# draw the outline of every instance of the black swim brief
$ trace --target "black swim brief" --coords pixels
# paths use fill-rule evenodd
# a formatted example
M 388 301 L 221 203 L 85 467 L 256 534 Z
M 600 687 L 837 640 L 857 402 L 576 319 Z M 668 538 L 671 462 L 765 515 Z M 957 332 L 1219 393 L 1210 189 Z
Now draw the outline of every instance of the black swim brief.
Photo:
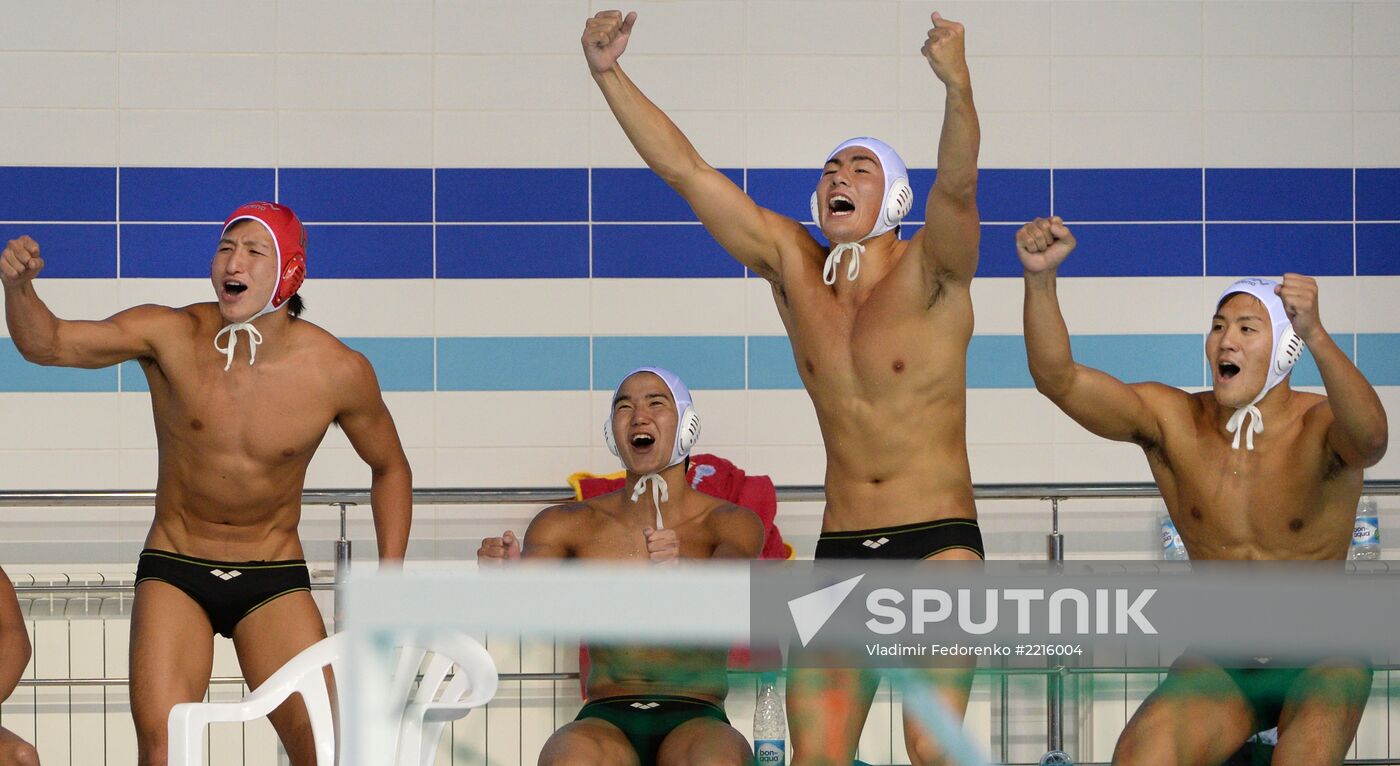
M 591 718 L 603 720 L 619 728 L 636 751 L 642 766 L 653 766 L 662 743 L 674 729 L 694 718 L 709 718 L 728 725 L 729 721 L 723 709 L 714 703 L 689 697 L 666 695 L 639 695 L 613 697 L 590 701 L 583 706 L 575 720 L 579 721 Z
M 247 615 L 276 598 L 295 592 L 311 590 L 309 572 L 304 560 L 228 562 L 203 559 L 147 548 L 140 554 L 136 577 L 138 586 L 143 580 L 156 580 L 168 583 L 184 592 L 205 611 L 215 632 L 232 639 L 235 627 Z
M 920 560 L 930 558 L 945 551 L 962 549 L 976 553 L 979 558 L 986 559 L 980 529 L 976 520 L 971 518 L 950 518 L 876 529 L 821 533 L 816 547 L 815 559 L 855 559 Z

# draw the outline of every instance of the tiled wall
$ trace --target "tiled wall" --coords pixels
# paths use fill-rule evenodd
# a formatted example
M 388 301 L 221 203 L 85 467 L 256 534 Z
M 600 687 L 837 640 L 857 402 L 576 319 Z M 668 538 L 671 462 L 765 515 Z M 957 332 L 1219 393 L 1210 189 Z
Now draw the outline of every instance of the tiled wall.
M 598 431 L 619 373 L 642 360 L 673 366 L 691 381 L 705 425 L 702 447 L 783 483 L 819 483 L 824 467 L 820 437 L 767 287 L 720 252 L 677 198 L 645 170 L 592 85 L 577 43 L 591 0 L 249 0 L 235 4 L 180 0 L 0 0 L 6 33 L 0 68 L 0 237 L 34 234 L 49 263 L 37 289 L 60 316 L 95 319 L 144 301 L 177 305 L 210 299 L 207 268 L 219 222 L 236 203 L 270 196 L 294 206 L 309 224 L 308 317 L 372 358 L 421 486 L 561 486 L 571 471 L 615 469 Z M 1217 292 L 1235 276 L 1301 271 L 1320 276 L 1322 320 L 1376 385 L 1392 414 L 1400 412 L 1400 3 L 1385 2 L 917 2 L 817 0 L 659 0 L 645 2 L 623 66 L 716 165 L 773 209 L 804 218 L 818 163 L 837 142 L 857 133 L 884 136 L 903 152 L 922 196 L 934 166 L 943 90 L 917 52 L 933 9 L 963 22 L 982 127 L 982 257 L 973 293 L 977 324 L 969 359 L 968 440 L 975 482 L 1149 480 L 1139 449 L 1091 437 L 1031 389 L 1020 336 L 1022 287 L 1010 235 L 1028 217 L 1056 212 L 1075 226 L 1081 245 L 1065 268 L 1061 297 L 1079 358 L 1121 375 L 1195 387 L 1207 383 L 1200 343 Z M 156 450 L 144 380 L 132 365 L 101 371 L 44 370 L 25 364 L 0 336 L 0 489 L 152 487 Z M 130 560 L 149 510 L 0 510 L 0 560 L 57 566 Z M 1062 520 L 1073 554 L 1147 555 L 1153 538 L 1151 502 L 1068 504 Z M 519 506 L 456 512 L 420 509 L 414 551 L 426 558 L 469 559 L 472 538 L 530 514 Z M 993 555 L 1042 556 L 1044 507 L 988 502 L 980 506 Z M 310 486 L 365 486 L 369 475 L 339 431 L 331 430 L 309 473 Z M 809 552 L 819 508 L 785 505 L 779 522 Z M 311 557 L 328 557 L 333 518 L 308 510 Z M 1400 448 L 1368 475 L 1400 479 Z M 1305 361 L 1294 383 L 1317 386 L 1317 371 Z M 369 551 L 367 520 L 354 531 Z

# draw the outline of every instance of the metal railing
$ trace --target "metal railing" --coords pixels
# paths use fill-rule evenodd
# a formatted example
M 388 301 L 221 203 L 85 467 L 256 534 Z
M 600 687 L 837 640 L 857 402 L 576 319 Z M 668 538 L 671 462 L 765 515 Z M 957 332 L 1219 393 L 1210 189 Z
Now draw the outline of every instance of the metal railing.
M 1060 502 L 1075 499 L 1148 498 L 1161 496 L 1155 483 L 1091 483 L 974 485 L 974 498 L 981 500 L 1047 500 L 1052 510 L 1046 544 L 1047 561 L 1064 562 L 1064 536 L 1059 530 Z M 573 500 L 570 488 L 438 488 L 413 490 L 413 505 L 469 505 L 546 504 Z M 79 490 L 75 491 L 0 491 L 0 507 L 145 507 L 155 505 L 155 491 L 105 490 Z M 1071 668 L 1052 666 L 1045 668 L 991 668 L 978 671 L 1001 676 L 1003 687 L 1001 698 L 1003 727 L 1007 718 L 1005 684 L 1009 675 L 1045 675 L 1047 700 L 1046 740 L 1049 751 L 1062 750 L 1064 721 L 1063 684 L 1068 674 L 1138 672 L 1128 668 Z M 352 556 L 351 542 L 347 535 L 349 507 L 370 504 L 369 491 L 353 489 L 315 489 L 303 491 L 302 506 L 334 506 L 340 509 L 340 536 L 335 543 L 335 582 L 312 584 L 313 590 L 333 590 L 347 577 Z M 134 593 L 134 585 L 48 585 L 16 586 L 20 595 L 52 595 L 66 593 Z M 826 496 L 821 485 L 789 485 L 776 487 L 779 502 L 823 502 Z M 122 686 L 128 679 L 23 679 L 21 686 Z M 501 673 L 504 681 L 541 681 L 578 679 L 578 673 L 549 673 Z M 1374 496 L 1400 496 L 1400 480 L 1367 480 L 1362 494 Z M 1400 759 L 1365 759 L 1346 762 L 1350 764 L 1400 764 Z M 211 677 L 211 684 L 243 683 L 240 677 Z M 337 631 L 342 623 L 337 598 L 333 614 Z M 1396 670 L 1400 667 L 1384 667 L 1377 670 Z M 1165 669 L 1145 669 L 1154 673 Z

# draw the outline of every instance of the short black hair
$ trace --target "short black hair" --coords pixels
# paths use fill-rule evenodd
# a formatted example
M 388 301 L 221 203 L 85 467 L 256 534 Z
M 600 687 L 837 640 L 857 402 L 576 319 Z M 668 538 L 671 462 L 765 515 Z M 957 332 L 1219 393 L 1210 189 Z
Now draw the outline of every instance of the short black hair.
M 296 319 L 305 309 L 305 302 L 298 293 L 289 298 L 287 304 L 287 311 L 289 316 Z

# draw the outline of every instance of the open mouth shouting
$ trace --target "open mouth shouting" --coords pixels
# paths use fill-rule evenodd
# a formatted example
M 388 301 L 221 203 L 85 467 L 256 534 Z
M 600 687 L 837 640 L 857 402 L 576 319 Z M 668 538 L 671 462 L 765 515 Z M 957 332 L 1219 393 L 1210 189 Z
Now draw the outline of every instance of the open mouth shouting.
M 240 296 L 247 291 L 248 288 L 246 284 L 236 280 L 227 280 L 222 283 L 221 290 L 221 298 L 225 300 L 235 300 Z
M 631 436 L 630 441 L 631 446 L 634 453 L 640 455 L 645 455 L 650 453 L 656 442 L 656 437 L 648 433 L 636 433 Z
M 855 210 L 855 206 L 852 200 L 844 194 L 833 194 L 828 200 L 828 210 L 829 218 L 841 218 L 848 217 L 854 214 Z
M 1216 376 L 1219 381 L 1227 381 L 1232 379 L 1240 373 L 1240 368 L 1236 363 L 1225 361 L 1221 361 L 1217 363 Z

